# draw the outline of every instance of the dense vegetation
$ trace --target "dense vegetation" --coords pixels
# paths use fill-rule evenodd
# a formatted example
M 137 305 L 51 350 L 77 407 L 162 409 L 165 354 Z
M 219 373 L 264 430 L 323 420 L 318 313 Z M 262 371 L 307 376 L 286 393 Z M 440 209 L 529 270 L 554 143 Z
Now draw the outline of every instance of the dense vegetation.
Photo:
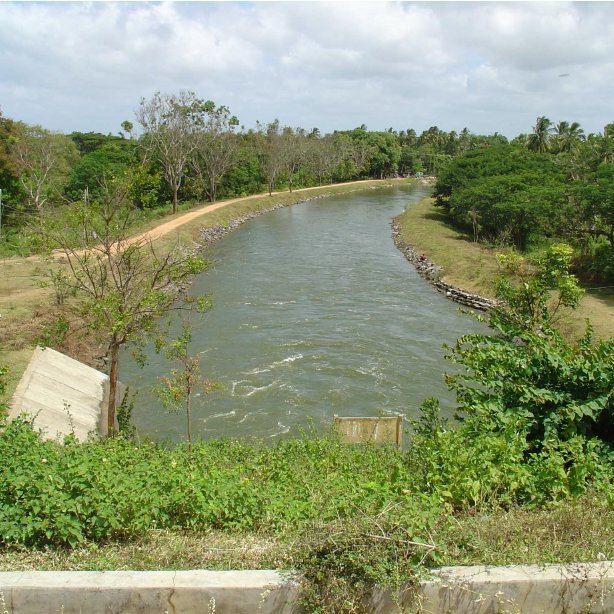
M 563 241 L 575 247 L 575 270 L 583 276 L 607 282 L 614 280 L 614 124 L 607 125 L 602 133 L 585 136 L 577 124 L 559 123 L 555 128 L 547 118 L 539 118 L 532 134 L 515 139 L 511 143 L 474 150 L 451 161 L 439 172 L 435 191 L 436 203 L 449 213 L 449 218 L 456 226 L 467 230 L 475 239 L 497 244 L 510 244 L 523 251 L 537 250 L 552 242 Z
M 355 129 L 322 135 L 317 128 L 311 130 L 281 125 L 278 120 L 249 129 L 243 128 L 227 107 L 199 99 L 190 91 L 175 95 L 156 94 L 151 100 L 142 100 L 136 116 L 141 131 L 138 137 L 131 122 L 124 121 L 119 135 L 75 132 L 68 135 L 53 133 L 43 128 L 0 116 L 0 184 L 3 206 L 0 234 L 0 253 L 27 253 L 44 248 L 30 227 L 37 219 L 62 217 L 67 206 L 78 201 L 92 204 L 104 195 L 107 183 L 120 178 L 130 184 L 130 202 L 136 213 L 135 223 L 141 223 L 150 217 L 173 211 L 182 203 L 232 197 L 367 178 L 436 172 L 446 160 L 478 146 L 507 142 L 501 135 L 487 136 L 472 135 L 466 128 L 458 134 L 432 127 L 418 135 L 413 129 L 402 131 L 369 131 L 364 125 Z

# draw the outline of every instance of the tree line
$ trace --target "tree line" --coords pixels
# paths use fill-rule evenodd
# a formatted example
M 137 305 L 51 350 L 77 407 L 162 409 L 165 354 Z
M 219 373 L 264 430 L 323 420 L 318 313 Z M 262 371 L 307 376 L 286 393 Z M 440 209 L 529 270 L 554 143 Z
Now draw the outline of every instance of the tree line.
M 472 134 L 465 128 L 460 133 L 443 131 L 434 126 L 418 135 L 414 129 L 371 131 L 364 125 L 351 130 L 321 134 L 320 130 L 282 125 L 278 120 L 245 129 L 227 107 L 198 97 L 193 92 L 182 91 L 177 94 L 157 93 L 149 99 L 142 99 L 135 113 L 135 123 L 125 120 L 118 134 L 103 134 L 95 132 L 61 134 L 0 115 L 0 188 L 2 192 L 3 214 L 0 220 L 0 234 L 6 250 L 11 238 L 32 217 L 60 211 L 63 205 L 81 201 L 87 203 L 100 199 L 108 182 L 122 177 L 130 187 L 130 198 L 135 209 L 144 211 L 169 206 L 175 213 L 179 203 L 218 199 L 360 179 L 437 173 L 449 160 L 481 146 L 507 143 L 501 135 L 484 136 Z
M 443 208 L 449 220 L 457 227 L 471 233 L 474 239 L 496 245 L 512 245 L 523 251 L 539 250 L 550 243 L 564 241 L 575 248 L 575 270 L 584 276 L 607 281 L 614 279 L 614 123 L 607 124 L 602 132 L 586 135 L 577 122 L 561 121 L 555 124 L 543 116 L 538 118 L 532 132 L 517 137 L 508 143 L 501 143 L 496 146 L 472 150 L 448 162 L 439 172 L 435 190 L 436 204 Z

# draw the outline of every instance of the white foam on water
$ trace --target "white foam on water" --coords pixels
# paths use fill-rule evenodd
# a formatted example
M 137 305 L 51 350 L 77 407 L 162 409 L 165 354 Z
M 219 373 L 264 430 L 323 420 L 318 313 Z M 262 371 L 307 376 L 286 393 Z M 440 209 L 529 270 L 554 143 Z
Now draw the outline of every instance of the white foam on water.
M 242 398 L 249 397 L 256 393 L 269 388 L 277 384 L 279 380 L 275 380 L 268 384 L 261 386 L 255 386 L 251 384 L 248 380 L 240 380 L 238 381 L 233 381 L 231 389 L 231 396 L 236 396 Z
M 203 419 L 202 422 L 205 423 L 209 420 L 214 419 L 228 417 L 236 415 L 236 410 L 232 410 L 228 412 L 224 412 L 213 414 Z
M 272 434 L 273 435 L 269 435 L 269 438 L 271 438 L 279 436 L 287 433 L 290 431 L 290 427 L 282 424 L 281 422 L 278 422 L 278 426 L 281 430 Z
M 243 372 L 243 374 L 248 375 L 255 375 L 269 372 L 275 368 L 281 366 L 293 363 L 294 361 L 302 359 L 304 357 L 302 353 L 298 353 L 287 357 L 279 361 L 272 362 L 271 364 L 265 367 L 257 367 L 247 372 Z
M 280 361 L 274 362 L 273 362 L 271 366 L 273 367 L 291 363 L 304 357 L 302 353 L 298 353 L 298 354 L 293 355 L 286 358 Z
M 241 424 L 245 422 L 247 419 L 253 412 L 247 412 L 237 423 L 237 424 Z

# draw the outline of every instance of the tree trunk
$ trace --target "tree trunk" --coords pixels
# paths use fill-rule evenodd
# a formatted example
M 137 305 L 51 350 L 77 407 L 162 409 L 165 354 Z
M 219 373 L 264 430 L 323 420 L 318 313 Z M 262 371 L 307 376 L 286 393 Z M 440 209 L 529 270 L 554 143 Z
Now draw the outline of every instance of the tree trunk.
M 107 412 L 107 430 L 108 428 L 107 436 L 111 437 L 115 435 L 115 424 L 116 404 L 118 373 L 119 347 L 118 343 L 112 343 L 110 347 L 110 363 L 109 386 L 109 394 Z
M 216 198 L 216 183 L 214 179 L 210 179 L 209 198 L 210 202 L 215 202 Z
M 192 450 L 192 445 L 191 422 L 191 402 L 192 390 L 192 386 L 189 382 L 186 392 L 187 392 L 186 399 L 186 409 L 187 427 L 188 445 L 188 449 L 190 453 Z
M 178 192 L 179 186 L 175 185 L 173 185 L 172 190 L 172 214 L 176 213 L 177 209 L 178 197 Z

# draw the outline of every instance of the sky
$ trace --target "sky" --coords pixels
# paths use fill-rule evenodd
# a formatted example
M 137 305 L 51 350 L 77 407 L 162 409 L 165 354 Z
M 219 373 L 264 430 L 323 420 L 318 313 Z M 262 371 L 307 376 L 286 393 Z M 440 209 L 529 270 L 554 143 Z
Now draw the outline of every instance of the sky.
M 0 108 L 4 116 L 65 133 L 75 131 L 117 133 L 125 119 L 136 124 L 135 112 L 142 98 L 149 98 L 157 91 L 173 95 L 184 89 L 195 92 L 198 97 L 229 107 L 247 129 L 279 118 L 281 125 L 320 129 L 321 134 L 365 125 L 371 130 L 423 130 L 435 125 L 442 129 L 488 134 L 498 132 L 510 138 L 530 131 L 538 116 L 545 115 L 553 121 L 578 121 L 587 133 L 603 131 L 604 125 L 614 121 L 614 2 L 23 2 L 0 2 Z

